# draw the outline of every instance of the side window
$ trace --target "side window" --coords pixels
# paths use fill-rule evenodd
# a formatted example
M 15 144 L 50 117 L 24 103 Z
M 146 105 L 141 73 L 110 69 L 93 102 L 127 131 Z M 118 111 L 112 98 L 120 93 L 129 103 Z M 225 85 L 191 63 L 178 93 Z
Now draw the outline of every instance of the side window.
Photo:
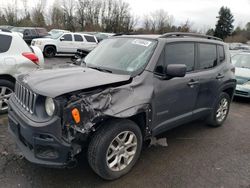
M 83 40 L 82 36 L 80 35 L 74 35 L 74 40 L 77 42 L 82 42 Z
M 35 30 L 33 29 L 31 30 L 29 31 L 31 31 L 31 35 L 34 36 L 38 35 L 37 34 Z
M 220 63 L 224 61 L 225 59 L 225 54 L 224 47 L 220 45 L 218 45 L 219 61 Z
M 12 37 L 11 36 L 3 35 L 0 34 L 0 45 L 1 43 L 0 48 L 0 53 L 3 53 L 8 51 L 10 47 L 12 41 Z
M 173 44 L 167 44 L 165 50 L 165 60 L 167 64 L 185 64 L 187 67 L 187 72 L 193 71 L 194 70 L 195 54 L 195 44 L 193 43 L 175 43 Z
M 86 37 L 87 42 L 92 42 L 96 43 L 96 41 L 94 37 L 92 36 L 90 36 L 84 35 L 85 39 Z
M 70 34 L 66 34 L 62 36 L 64 39 L 63 41 L 72 41 L 72 35 Z
M 207 69 L 215 67 L 217 64 L 217 54 L 216 45 L 212 44 L 204 44 L 200 43 L 199 46 L 199 68 L 202 69 Z

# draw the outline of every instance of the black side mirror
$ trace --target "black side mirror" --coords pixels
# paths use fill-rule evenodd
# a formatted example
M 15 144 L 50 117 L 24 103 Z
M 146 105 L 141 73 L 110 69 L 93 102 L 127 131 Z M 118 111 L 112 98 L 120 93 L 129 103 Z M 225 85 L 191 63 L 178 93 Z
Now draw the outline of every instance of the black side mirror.
M 64 41 L 65 39 L 66 38 L 62 37 L 61 36 L 60 41 Z
M 170 64 L 166 67 L 165 72 L 166 76 L 169 77 L 184 77 L 186 74 L 187 68 L 185 64 Z

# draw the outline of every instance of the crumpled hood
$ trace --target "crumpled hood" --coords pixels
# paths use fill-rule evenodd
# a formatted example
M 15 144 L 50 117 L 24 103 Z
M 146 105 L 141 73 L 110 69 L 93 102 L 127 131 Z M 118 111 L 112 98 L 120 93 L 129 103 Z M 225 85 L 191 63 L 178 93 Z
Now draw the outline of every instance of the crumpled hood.
M 88 68 L 80 67 L 66 67 L 68 68 L 48 69 L 40 70 L 26 74 L 18 76 L 18 81 L 27 86 L 36 93 L 53 98 L 61 95 L 75 91 L 97 87 L 116 83 L 129 81 L 130 77 L 129 75 L 123 75 L 107 73 L 92 69 Z

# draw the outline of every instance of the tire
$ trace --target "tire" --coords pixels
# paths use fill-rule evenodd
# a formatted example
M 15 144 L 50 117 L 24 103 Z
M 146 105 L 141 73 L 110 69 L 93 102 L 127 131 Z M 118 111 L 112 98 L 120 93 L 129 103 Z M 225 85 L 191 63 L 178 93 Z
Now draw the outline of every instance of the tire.
M 12 82 L 8 80 L 4 80 L 0 79 L 0 114 L 3 114 L 7 112 L 8 110 L 8 101 L 10 97 L 10 95 L 13 93 L 14 89 L 14 85 L 16 85 Z
M 208 125 L 212 127 L 218 127 L 222 125 L 226 119 L 229 112 L 231 99 L 229 95 L 227 94 L 228 93 L 222 92 L 219 96 L 214 105 L 212 112 L 207 120 Z M 221 106 L 225 105 L 224 106 L 224 107 Z
M 102 126 L 95 134 L 90 142 L 88 149 L 88 160 L 89 164 L 95 173 L 96 173 L 101 177 L 106 180 L 113 180 L 118 178 L 128 173 L 132 168 L 134 166 L 140 155 L 142 147 L 142 136 L 140 128 L 132 121 L 128 120 L 111 120 L 102 125 Z M 118 162 L 116 166 L 111 165 L 115 160 L 120 158 L 120 164 L 124 164 L 119 167 Z M 120 142 L 124 137 L 125 143 L 119 145 L 117 141 L 118 139 L 118 134 Z M 130 148 L 128 145 L 126 149 L 126 143 L 130 143 L 131 140 Z M 112 150 L 111 145 L 114 146 Z M 127 139 L 131 137 L 133 139 Z M 115 155 L 112 157 L 112 153 Z M 126 157 L 127 160 L 125 160 L 125 155 Z M 108 156 L 110 158 L 108 161 Z M 127 133 L 127 137 L 125 136 Z
M 53 46 L 46 46 L 44 49 L 44 56 L 48 58 L 50 58 L 55 57 L 56 53 L 56 48 Z

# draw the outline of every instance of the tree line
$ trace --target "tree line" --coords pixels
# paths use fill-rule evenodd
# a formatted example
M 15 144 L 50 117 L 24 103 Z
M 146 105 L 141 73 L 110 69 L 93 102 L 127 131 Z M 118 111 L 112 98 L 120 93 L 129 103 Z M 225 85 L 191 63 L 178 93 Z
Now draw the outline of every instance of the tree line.
M 174 17 L 168 14 L 168 12 L 162 9 L 157 10 L 146 15 L 141 18 L 133 15 L 129 3 L 122 0 L 55 0 L 52 6 L 48 7 L 48 0 L 38 0 L 35 6 L 31 9 L 28 5 L 28 0 L 21 0 L 22 4 L 22 9 L 18 9 L 16 4 L 8 6 L 0 10 L 0 25 L 7 25 L 29 27 L 29 26 L 40 27 L 45 27 L 48 29 L 64 29 L 72 31 L 97 31 L 118 33 L 123 32 L 133 32 L 149 34 L 160 34 L 168 32 L 196 32 L 200 33 L 199 31 L 192 29 L 192 24 L 188 19 L 179 25 L 174 25 Z M 221 7 L 218 13 L 218 19 L 215 28 L 211 28 L 206 31 L 201 32 L 218 37 L 228 42 L 247 42 L 250 38 L 250 21 L 244 28 L 238 27 L 234 28 L 233 21 L 234 23 L 234 18 L 230 9 L 226 7 Z
M 45 27 L 49 29 L 53 28 L 70 30 L 71 31 L 98 31 L 119 33 L 120 32 L 134 32 L 136 26 L 141 25 L 141 28 L 136 28 L 137 32 L 150 33 L 163 33 L 171 31 L 179 31 L 188 32 L 191 28 L 191 24 L 188 20 L 182 24 L 178 26 L 173 25 L 173 16 L 169 16 L 167 12 L 163 10 L 158 10 L 147 15 L 139 22 L 139 18 L 132 14 L 130 5 L 122 0 L 55 0 L 53 5 L 48 9 L 48 4 L 47 0 L 39 0 L 34 8 L 30 9 L 27 4 L 27 0 L 22 0 L 22 9 L 18 10 L 15 4 L 0 10 L 0 25 L 25 26 Z

